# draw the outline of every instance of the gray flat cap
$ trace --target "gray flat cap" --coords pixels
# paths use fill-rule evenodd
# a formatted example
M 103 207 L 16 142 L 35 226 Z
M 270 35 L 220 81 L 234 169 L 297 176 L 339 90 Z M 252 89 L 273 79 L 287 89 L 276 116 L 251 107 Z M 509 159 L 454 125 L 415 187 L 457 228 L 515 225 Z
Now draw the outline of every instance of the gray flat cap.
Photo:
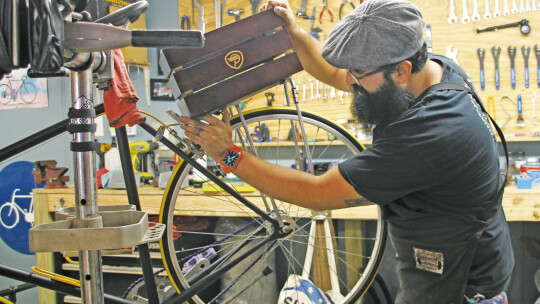
M 331 31 L 322 49 L 322 56 L 332 65 L 339 68 L 354 69 L 363 69 L 369 67 L 374 67 L 399 62 L 408 58 L 416 53 L 424 43 L 423 30 L 425 23 L 417 6 L 407 1 L 401 0 L 367 0 L 340 21 Z

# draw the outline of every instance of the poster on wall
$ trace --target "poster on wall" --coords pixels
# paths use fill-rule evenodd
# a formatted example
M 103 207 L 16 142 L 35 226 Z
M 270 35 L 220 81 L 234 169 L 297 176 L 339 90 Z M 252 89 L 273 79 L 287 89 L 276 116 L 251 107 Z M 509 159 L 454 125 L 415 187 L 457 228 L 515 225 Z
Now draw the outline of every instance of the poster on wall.
M 28 78 L 26 69 L 20 69 L 18 70 L 14 70 L 0 81 L 0 110 L 30 108 L 39 108 L 48 107 L 47 84 L 46 78 Z

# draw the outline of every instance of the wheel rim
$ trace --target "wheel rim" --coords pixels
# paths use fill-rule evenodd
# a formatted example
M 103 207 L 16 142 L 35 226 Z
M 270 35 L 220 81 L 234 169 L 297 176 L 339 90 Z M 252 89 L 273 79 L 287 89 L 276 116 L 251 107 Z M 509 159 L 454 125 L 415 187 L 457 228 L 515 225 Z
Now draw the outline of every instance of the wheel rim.
M 334 277 L 339 277 L 339 292 L 345 297 L 338 302 L 345 303 L 352 302 L 362 295 L 373 280 L 381 261 L 386 241 L 386 229 L 385 222 L 381 221 L 378 208 L 374 206 L 376 214 L 373 220 L 362 221 L 347 219 L 342 212 L 332 212 L 327 222 L 335 231 L 332 238 L 337 266 L 337 271 L 330 268 L 325 272 L 338 272 Z M 283 274 L 295 273 L 301 276 L 307 245 L 298 245 L 299 242 L 306 243 L 310 240 L 304 235 L 309 235 L 309 228 L 313 216 L 310 210 L 305 210 L 278 202 L 280 209 L 284 209 L 294 220 L 297 228 L 290 238 L 278 240 L 277 246 L 270 251 L 279 253 L 276 262 L 267 262 L 266 264 L 279 264 L 273 268 L 286 268 L 276 271 L 282 273 L 275 278 L 279 283 L 278 290 L 282 288 Z M 305 123 L 311 128 L 307 135 L 315 129 L 334 132 L 336 137 L 331 145 L 317 147 L 315 142 L 311 147 L 314 162 L 327 159 L 330 150 L 335 150 L 338 141 L 346 147 L 346 153 L 339 152 L 333 152 L 333 159 L 343 160 L 350 157 L 363 149 L 353 136 L 341 127 L 312 113 L 306 112 L 304 116 Z M 184 208 L 180 202 L 174 202 L 179 192 L 178 181 L 187 177 L 189 166 L 185 163 L 181 163 L 176 168 L 163 201 L 162 211 L 160 215 L 160 222 L 173 227 L 173 212 Z M 161 243 L 164 262 L 170 277 L 177 289 L 181 290 L 189 285 L 182 274 L 181 266 L 175 253 L 177 249 L 174 244 L 173 231 L 168 229 Z M 251 130 L 269 117 L 278 121 L 288 122 L 290 127 L 290 120 L 297 122 L 296 110 L 273 108 L 245 113 L 245 118 Z M 262 150 L 267 149 L 264 143 L 259 144 L 257 150 L 262 153 L 265 159 L 272 155 L 275 159 L 275 163 L 283 165 L 283 158 L 288 157 L 280 155 L 279 149 L 292 150 L 289 143 L 283 142 L 283 146 L 277 145 L 270 148 L 275 155 Z M 319 286 L 329 284 L 316 277 L 315 271 L 308 277 Z M 324 269 L 333 260 L 326 258 L 313 263 L 322 263 Z M 283 130 L 275 126 L 270 129 L 270 134 L 282 134 Z M 349 236 L 347 229 L 357 232 L 358 228 L 362 229 L 359 236 Z M 318 215 L 317 223 L 324 223 L 325 215 Z M 318 243 L 314 247 L 320 249 L 324 252 L 330 252 Z M 295 252 L 303 252 L 304 257 L 296 259 Z M 234 119 L 232 125 L 238 128 L 238 119 Z M 351 248 L 363 252 L 360 254 L 351 252 Z M 197 304 L 206 302 L 196 297 Z M 324 240 L 318 233 L 315 239 Z M 358 267 L 363 268 L 363 272 L 357 271 Z M 245 137 L 244 133 L 236 136 Z M 322 134 L 312 135 L 317 138 Z M 263 264 L 256 271 L 262 270 Z M 354 263 L 348 262 L 357 259 Z M 214 197 L 211 199 L 223 199 Z M 186 231 L 176 231 L 182 233 Z

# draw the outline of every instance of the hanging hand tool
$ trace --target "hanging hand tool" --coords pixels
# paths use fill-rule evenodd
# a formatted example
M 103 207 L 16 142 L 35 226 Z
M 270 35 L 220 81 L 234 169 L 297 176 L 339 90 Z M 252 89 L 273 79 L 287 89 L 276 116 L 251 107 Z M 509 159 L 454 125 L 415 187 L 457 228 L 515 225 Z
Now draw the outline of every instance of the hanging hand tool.
M 310 80 L 311 93 L 310 100 L 312 100 L 312 102 L 315 98 L 314 91 L 314 86 L 313 81 L 311 78 Z
M 525 125 L 524 119 L 522 113 L 522 99 L 521 95 L 518 95 L 517 100 L 517 108 L 518 112 L 517 123 L 517 127 L 523 128 Z
M 511 9 L 512 14 L 514 14 L 518 13 L 518 12 L 516 4 L 516 0 L 513 0 L 512 3 L 512 11 Z
M 235 21 L 239 21 L 240 19 L 240 14 L 244 12 L 244 10 L 242 9 L 229 9 L 228 11 L 228 15 L 231 16 L 235 16 Z
M 185 15 L 181 17 L 181 29 L 184 30 L 190 30 L 190 20 L 189 16 Z
M 485 90 L 485 80 L 484 67 L 485 49 L 481 48 L 478 48 L 477 53 L 480 63 L 480 78 L 481 90 Z
M 323 101 L 326 101 L 327 99 L 327 90 L 326 83 L 323 83 Z
M 524 59 L 524 74 L 525 84 L 525 88 L 529 88 L 529 70 L 528 61 L 530 53 L 530 47 L 529 45 L 526 49 L 525 46 L 522 46 L 521 51 L 523 55 Z
M 463 0 L 462 3 L 462 17 L 461 22 L 464 24 L 470 22 L 470 18 L 468 14 L 467 5 L 467 0 Z
M 477 33 L 485 32 L 490 31 L 496 31 L 500 29 L 511 27 L 520 26 L 520 30 L 523 35 L 527 35 L 531 32 L 531 27 L 529 25 L 529 20 L 525 19 L 520 20 L 522 21 L 507 24 L 489 27 L 482 29 L 477 29 Z
M 252 8 L 252 15 L 253 15 L 257 14 L 258 10 L 258 7 L 260 3 L 260 0 L 250 0 L 250 1 Z
M 510 59 L 511 79 L 511 85 L 512 89 L 515 89 L 516 87 L 516 80 L 515 65 L 516 47 L 509 46 L 508 49 L 508 54 Z
M 519 12 L 521 13 L 525 12 L 524 1 L 525 0 L 521 0 L 520 3 L 520 7 Z
M 297 17 L 300 17 L 306 19 L 310 19 L 310 18 L 306 13 L 307 0 L 302 0 L 301 4 L 301 8 L 300 9 L 296 14 Z
M 510 15 L 510 11 L 508 5 L 508 0 L 504 0 L 504 7 L 503 16 L 507 16 Z
M 214 0 L 215 18 L 215 27 L 216 29 L 221 27 L 222 25 L 222 10 L 221 1 L 219 0 Z
M 338 92 L 339 99 L 338 103 L 340 104 L 344 104 L 344 102 L 343 98 L 344 92 L 340 90 Z
M 274 97 L 276 95 L 272 92 L 269 92 L 265 93 L 265 94 L 267 101 L 267 106 L 269 107 L 273 105 L 271 104 L 275 101 Z
M 452 52 L 453 45 L 449 45 L 446 50 L 446 57 L 450 58 L 451 59 L 455 62 L 458 63 L 457 57 L 458 53 L 458 48 L 455 48 Z
M 342 0 L 342 2 L 339 9 L 339 18 L 341 21 L 342 17 L 342 13 L 343 9 L 346 4 L 350 4 L 350 6 L 352 6 L 353 11 L 355 8 L 354 4 L 349 0 Z
M 487 111 L 493 118 L 496 122 L 496 115 L 494 99 L 492 95 L 489 95 L 487 101 Z
M 475 22 L 480 19 L 480 17 L 478 9 L 478 3 L 477 5 L 478 0 L 473 0 L 473 14 L 471 15 L 471 19 L 474 23 Z
M 449 16 L 447 20 L 449 24 L 452 24 L 453 22 L 457 23 L 458 20 L 456 15 L 455 12 L 454 0 L 450 0 L 449 11 Z
M 335 87 L 332 87 L 331 90 L 330 94 L 330 98 L 334 99 L 338 96 L 336 96 Z
M 316 7 L 313 7 L 313 13 L 311 17 L 310 35 L 316 39 L 316 40 L 320 40 L 319 39 L 318 33 L 322 31 L 319 27 L 314 28 L 314 24 L 316 9 Z
M 326 12 L 330 15 L 330 22 L 333 22 L 333 15 L 330 9 L 327 8 L 327 1 L 325 0 L 323 0 L 323 5 L 321 13 L 320 11 L 319 20 L 321 25 L 322 23 L 323 14 Z
M 499 90 L 500 86 L 500 82 L 499 65 L 499 60 L 501 49 L 501 47 L 497 47 L 497 49 L 494 45 L 491 49 L 491 52 L 494 60 L 495 66 L 495 84 L 496 90 Z
M 501 15 L 499 7 L 499 0 L 495 0 L 495 5 L 493 14 L 493 18 L 497 18 L 501 16 Z
M 538 87 L 540 87 L 540 47 L 539 49 L 538 44 L 536 44 L 533 49 L 536 56 L 537 62 L 537 75 Z
M 485 14 L 483 16 L 485 20 L 486 18 L 486 20 L 492 17 L 491 13 L 490 12 L 489 4 L 489 0 L 485 0 Z
M 426 35 L 427 47 L 427 51 L 430 53 L 432 53 L 432 47 L 431 30 L 431 25 L 429 24 L 427 25 L 426 26 Z
M 514 102 L 510 97 L 506 96 L 502 96 L 499 103 L 500 103 L 503 111 L 506 115 L 506 119 L 504 123 L 500 126 L 501 130 L 503 130 L 510 120 L 512 116 L 511 115 L 506 109 L 504 106 L 504 100 L 509 100 L 513 105 L 514 103 Z
M 303 82 L 302 89 L 302 101 L 304 101 L 305 103 L 306 99 L 306 82 Z
M 203 33 L 205 33 L 204 11 L 204 6 L 200 0 L 194 0 L 194 4 L 197 9 L 198 9 L 197 28 L 197 29 Z
M 315 99 L 318 100 L 321 98 L 319 87 L 319 80 L 316 80 L 316 92 Z

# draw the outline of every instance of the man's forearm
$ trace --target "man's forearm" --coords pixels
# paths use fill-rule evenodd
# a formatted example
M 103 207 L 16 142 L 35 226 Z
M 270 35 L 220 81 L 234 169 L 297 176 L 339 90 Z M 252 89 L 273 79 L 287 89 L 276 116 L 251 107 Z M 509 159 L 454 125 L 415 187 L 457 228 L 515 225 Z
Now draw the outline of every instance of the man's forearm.
M 347 207 L 346 200 L 359 197 L 355 190 L 343 180 L 343 185 L 339 182 L 329 182 L 328 178 L 331 176 L 315 176 L 308 173 L 272 164 L 260 159 L 249 153 L 243 152 L 243 156 L 238 166 L 233 172 L 237 176 L 267 195 L 274 198 L 308 208 L 318 210 L 322 210 L 337 209 Z M 340 185 L 349 188 L 344 190 L 338 188 Z M 336 193 L 342 193 L 343 195 L 336 195 Z

